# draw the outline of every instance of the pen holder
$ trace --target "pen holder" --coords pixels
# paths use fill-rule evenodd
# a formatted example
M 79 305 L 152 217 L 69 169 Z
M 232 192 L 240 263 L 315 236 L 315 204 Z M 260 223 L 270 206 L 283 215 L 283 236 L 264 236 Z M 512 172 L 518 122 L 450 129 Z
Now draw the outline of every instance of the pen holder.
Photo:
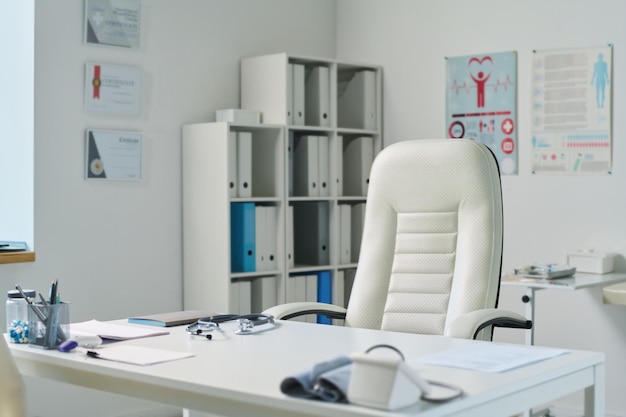
M 46 349 L 53 349 L 69 337 L 69 303 L 59 303 L 57 304 L 33 304 L 29 305 L 28 313 L 29 325 L 29 345 L 35 347 Z

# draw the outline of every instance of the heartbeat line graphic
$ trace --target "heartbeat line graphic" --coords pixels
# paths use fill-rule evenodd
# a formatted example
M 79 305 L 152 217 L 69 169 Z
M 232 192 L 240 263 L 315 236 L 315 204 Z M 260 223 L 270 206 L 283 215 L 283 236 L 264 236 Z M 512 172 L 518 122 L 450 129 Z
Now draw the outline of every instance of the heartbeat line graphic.
M 499 88 L 503 87 L 506 92 L 510 86 L 515 84 L 509 78 L 508 74 L 503 81 L 498 80 L 494 83 L 488 83 L 484 85 L 487 87 L 491 87 L 494 92 L 498 92 Z M 457 80 L 454 80 L 450 88 L 451 91 L 455 91 L 455 94 L 458 95 L 460 90 L 465 90 L 466 93 L 470 93 L 471 90 L 476 88 L 476 84 L 468 85 L 465 81 L 461 84 L 458 83 Z

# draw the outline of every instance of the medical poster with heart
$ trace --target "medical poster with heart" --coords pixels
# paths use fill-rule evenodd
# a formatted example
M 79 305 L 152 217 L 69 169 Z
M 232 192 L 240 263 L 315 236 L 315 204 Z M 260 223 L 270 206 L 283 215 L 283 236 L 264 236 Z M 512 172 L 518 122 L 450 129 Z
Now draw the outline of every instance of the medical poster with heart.
M 448 138 L 466 138 L 476 140 L 488 146 L 495 154 L 502 174 L 517 174 L 517 90 L 516 86 L 517 74 L 517 52 L 511 51 L 446 58 L 446 133 Z
M 532 172 L 536 174 L 567 175 L 603 175 L 610 174 L 612 169 L 612 137 L 611 133 L 612 117 L 612 86 L 614 82 L 612 74 L 612 45 L 604 45 L 596 47 L 533 51 L 532 72 L 532 115 L 531 120 Z

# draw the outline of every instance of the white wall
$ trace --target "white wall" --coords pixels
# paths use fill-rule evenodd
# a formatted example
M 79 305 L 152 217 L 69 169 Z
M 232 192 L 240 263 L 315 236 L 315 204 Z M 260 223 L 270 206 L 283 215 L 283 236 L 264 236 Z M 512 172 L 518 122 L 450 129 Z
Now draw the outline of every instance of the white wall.
M 29 264 L 0 265 L 0 284 L 8 290 L 16 284 L 46 292 L 52 278 L 58 278 L 63 299 L 71 302 L 71 320 L 108 319 L 175 310 L 182 308 L 181 196 L 181 124 L 215 121 L 215 110 L 239 106 L 239 59 L 249 56 L 280 52 L 326 57 L 335 56 L 335 2 L 331 0 L 311 2 L 304 0 L 151 0 L 142 2 L 142 45 L 139 51 L 82 44 L 83 0 L 36 0 L 35 46 L 35 210 L 34 243 L 37 261 Z M 84 62 L 93 60 L 105 63 L 140 66 L 144 72 L 143 115 L 137 118 L 92 116 L 83 111 Z M 88 182 L 84 180 L 84 132 L 86 128 L 136 130 L 144 133 L 144 180 L 137 182 Z M 120 416 L 121 411 L 145 407 L 142 403 L 123 401 L 121 397 L 95 396 L 90 391 L 66 388 L 62 394 L 29 380 L 30 414 L 49 417 L 86 414 L 81 408 L 93 404 L 89 416 Z M 46 410 L 46 404 L 58 404 L 58 398 L 72 399 L 56 410 Z M 5 323 L 3 308 L 0 322 Z
M 626 59 L 626 26 L 623 21 L 626 11 L 626 2 L 619 0 L 526 0 L 443 0 L 422 1 L 404 0 L 338 0 L 337 59 L 377 63 L 384 67 L 384 133 L 386 146 L 397 141 L 445 136 L 445 57 L 515 50 L 518 54 L 518 77 L 519 175 L 503 177 L 505 216 L 504 271 L 510 271 L 516 266 L 535 261 L 562 260 L 567 250 L 588 248 L 626 254 L 626 150 L 621 139 L 626 132 L 622 115 L 626 108 L 626 86 L 622 81 L 622 69 Z M 613 175 L 589 178 L 537 176 L 530 173 L 530 67 L 532 50 L 574 46 L 606 45 L 614 43 Z M 602 305 L 600 289 L 575 291 L 540 291 L 536 298 L 536 344 L 586 350 L 605 351 L 607 360 L 607 414 L 626 416 L 626 397 L 622 394 L 626 383 L 626 307 Z M 523 312 L 522 291 L 504 286 L 501 296 L 501 307 Z M 581 396 L 571 396 L 554 403 L 559 408 L 581 409 Z M 496 330 L 496 340 L 523 342 L 522 333 Z M 618 264 L 620 271 L 626 271 L 623 257 Z

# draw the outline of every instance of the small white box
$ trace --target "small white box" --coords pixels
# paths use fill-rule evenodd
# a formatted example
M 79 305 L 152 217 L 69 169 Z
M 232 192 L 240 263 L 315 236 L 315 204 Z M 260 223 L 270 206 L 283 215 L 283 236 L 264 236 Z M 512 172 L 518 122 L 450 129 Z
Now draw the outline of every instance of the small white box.
M 216 122 L 228 122 L 240 124 L 259 124 L 261 121 L 261 113 L 258 111 L 235 109 L 225 109 L 221 110 L 216 110 Z
M 593 250 L 582 250 L 578 251 L 574 251 L 567 254 L 567 264 L 571 267 L 576 267 L 576 272 L 581 272 L 601 274 L 612 272 L 614 267 L 614 260 L 615 254 L 611 253 L 596 252 Z

